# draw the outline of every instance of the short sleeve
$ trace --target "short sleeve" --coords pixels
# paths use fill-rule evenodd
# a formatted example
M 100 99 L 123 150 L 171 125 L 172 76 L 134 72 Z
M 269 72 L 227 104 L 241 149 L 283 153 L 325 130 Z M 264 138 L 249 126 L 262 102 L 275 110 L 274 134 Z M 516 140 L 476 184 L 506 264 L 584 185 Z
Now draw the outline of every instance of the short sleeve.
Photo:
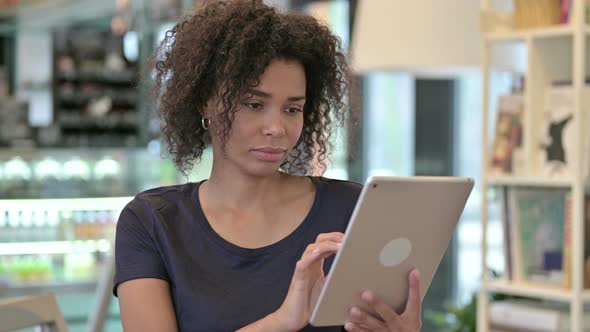
M 115 248 L 115 272 L 114 279 L 113 294 L 117 297 L 117 287 L 123 282 L 130 280 L 142 278 L 155 278 L 169 281 L 169 279 L 162 256 L 154 239 L 153 233 L 152 221 L 147 219 L 148 213 L 140 213 L 145 218 L 141 218 L 132 210 L 131 205 L 135 202 L 131 202 L 121 213 L 116 227 Z

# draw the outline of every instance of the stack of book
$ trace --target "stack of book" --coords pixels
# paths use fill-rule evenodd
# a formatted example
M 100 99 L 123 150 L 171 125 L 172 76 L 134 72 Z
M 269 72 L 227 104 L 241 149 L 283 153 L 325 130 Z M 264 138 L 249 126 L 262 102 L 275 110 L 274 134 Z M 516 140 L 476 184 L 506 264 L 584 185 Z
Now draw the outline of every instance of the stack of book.
M 525 152 L 523 120 L 525 107 L 523 94 L 521 92 L 499 96 L 498 101 L 494 138 L 488 170 L 490 175 L 534 176 L 545 179 L 571 181 L 574 173 L 573 167 L 576 163 L 578 157 L 575 130 L 578 120 L 574 113 L 574 89 L 570 82 L 559 81 L 552 84 L 545 89 L 543 99 L 544 103 L 542 109 L 534 111 L 535 123 L 540 124 L 533 129 L 532 141 L 527 143 L 529 151 Z M 586 156 L 583 161 L 583 176 L 587 178 L 590 174 L 590 161 Z M 585 137 L 584 147 L 585 155 L 590 155 L 590 137 Z M 583 88 L 584 100 L 590 100 L 590 84 Z M 532 160 L 527 160 L 524 156 L 531 156 Z
M 523 300 L 509 300 L 490 303 L 490 324 L 494 332 L 512 332 L 516 331 L 537 332 L 570 332 L 570 320 L 569 309 L 566 305 L 547 302 Z M 590 314 L 586 313 L 583 319 L 584 332 L 590 331 Z
M 575 16 L 572 11 L 573 0 L 561 0 L 561 6 L 560 23 L 565 24 L 572 23 L 573 19 Z M 590 24 L 590 0 L 585 0 L 585 22 Z
M 555 25 L 562 23 L 562 0 L 514 0 L 514 27 L 517 29 L 528 29 L 546 26 Z
M 566 289 L 571 288 L 571 276 L 572 272 L 571 255 L 571 195 L 568 190 L 558 189 L 518 188 L 502 188 L 501 195 L 503 233 L 505 246 L 505 278 L 519 283 L 535 284 L 539 286 Z M 590 197 L 586 201 L 586 219 L 585 223 L 586 239 L 590 238 Z M 585 260 L 590 262 L 590 241 L 585 241 Z M 590 279 L 590 271 L 586 271 L 584 280 Z M 590 287 L 586 280 L 585 287 Z
M 515 93 L 517 94 L 499 96 L 498 107 L 493 148 L 491 154 L 490 166 L 489 170 L 491 174 L 498 175 L 518 175 L 525 171 L 523 158 L 524 156 L 522 140 L 523 132 L 524 100 L 522 93 Z

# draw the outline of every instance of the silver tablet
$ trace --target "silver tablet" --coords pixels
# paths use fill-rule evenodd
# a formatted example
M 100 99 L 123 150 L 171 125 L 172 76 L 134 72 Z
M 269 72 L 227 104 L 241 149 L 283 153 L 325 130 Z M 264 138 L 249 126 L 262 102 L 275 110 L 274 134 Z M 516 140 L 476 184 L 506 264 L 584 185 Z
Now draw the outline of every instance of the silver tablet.
M 348 310 L 353 304 L 371 311 L 360 300 L 360 292 L 365 289 L 372 290 L 389 305 L 401 311 L 405 308 L 409 288 L 408 281 L 409 272 L 415 267 L 420 271 L 422 299 L 426 293 L 450 240 L 474 184 L 473 179 L 456 177 L 370 177 L 363 188 L 346 230 L 342 246 L 336 256 L 321 293 L 313 311 L 310 323 L 315 326 L 343 325 L 349 317 Z

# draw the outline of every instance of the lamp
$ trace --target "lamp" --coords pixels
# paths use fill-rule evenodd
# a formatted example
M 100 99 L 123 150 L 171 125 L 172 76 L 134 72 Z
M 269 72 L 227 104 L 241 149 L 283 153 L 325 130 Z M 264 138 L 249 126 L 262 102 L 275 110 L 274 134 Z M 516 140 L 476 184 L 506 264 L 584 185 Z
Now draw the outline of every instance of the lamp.
M 408 1 L 396 0 L 368 0 L 358 2 L 352 41 L 352 66 L 355 71 L 361 73 L 370 71 L 391 70 L 419 73 L 434 73 L 451 74 L 480 67 L 481 37 L 479 23 L 479 1 L 471 0 L 412 0 Z

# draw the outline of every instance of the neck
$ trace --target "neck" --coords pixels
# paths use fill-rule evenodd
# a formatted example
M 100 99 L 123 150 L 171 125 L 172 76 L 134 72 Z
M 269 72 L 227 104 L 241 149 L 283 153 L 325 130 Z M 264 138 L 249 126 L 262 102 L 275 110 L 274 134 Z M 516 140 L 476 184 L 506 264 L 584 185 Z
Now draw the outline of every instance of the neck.
M 245 174 L 239 171 L 230 169 L 227 167 L 219 167 L 219 164 L 214 162 L 209 180 L 204 183 L 203 193 L 207 196 L 207 201 L 218 207 L 243 210 L 254 209 L 271 204 L 278 198 L 281 185 L 286 179 L 286 175 L 282 173 L 278 170 L 271 175 L 265 176 L 256 176 Z

